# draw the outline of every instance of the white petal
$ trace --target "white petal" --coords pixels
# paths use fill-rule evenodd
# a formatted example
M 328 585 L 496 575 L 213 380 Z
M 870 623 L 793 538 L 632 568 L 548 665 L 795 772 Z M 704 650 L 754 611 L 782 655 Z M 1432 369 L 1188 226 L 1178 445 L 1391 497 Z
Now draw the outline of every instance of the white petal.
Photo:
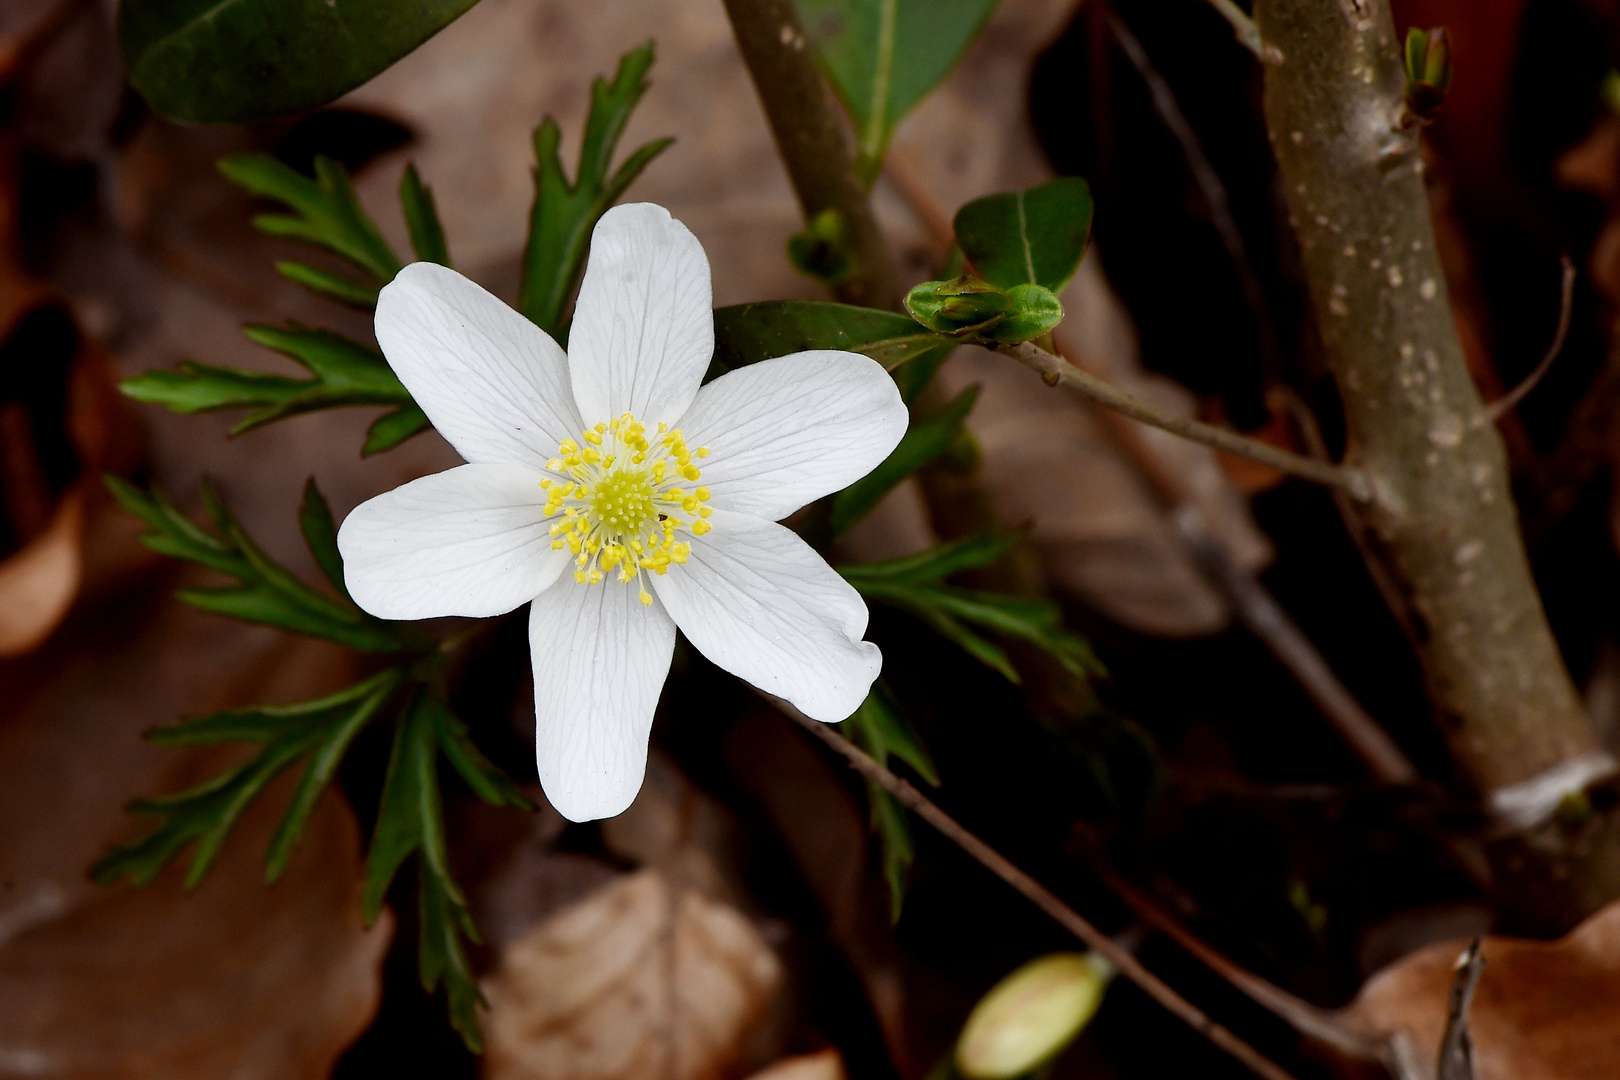
M 530 639 L 535 688 L 537 765 L 541 784 L 551 805 L 568 820 L 583 821 L 614 816 L 629 806 L 642 785 L 654 711 L 671 662 L 676 625 L 656 599 L 649 607 L 640 604 L 636 584 L 622 584 L 612 577 L 599 585 L 580 585 L 567 574 L 533 602 L 530 617 Z
M 688 562 L 651 579 L 655 592 L 688 640 L 712 662 L 771 694 L 784 698 L 810 717 L 827 722 L 842 721 L 859 706 L 882 667 L 878 646 L 860 640 L 867 624 L 867 608 L 857 592 L 793 532 L 775 523 L 719 510 L 712 516 L 713 532 L 694 540 Z
M 711 361 L 713 350 L 713 320 L 710 269 L 704 250 L 691 232 L 659 205 L 642 203 L 618 206 L 606 212 L 596 225 L 569 338 L 569 369 L 580 414 L 592 424 L 631 411 L 651 428 L 658 422 L 672 423 L 688 408 Z
M 337 536 L 349 591 L 361 608 L 381 618 L 407 620 L 446 616 L 489 617 L 511 611 L 546 589 L 569 561 L 568 550 L 553 551 L 539 483 L 542 474 L 518 465 L 466 465 L 417 479 L 357 506 L 344 521 Z
M 582 426 L 574 405 L 563 350 L 542 330 L 475 283 L 445 267 L 423 261 L 405 267 L 379 294 L 375 323 L 376 336 L 387 361 L 438 430 L 468 462 L 543 466 L 564 438 L 577 438 Z
M 769 360 L 732 371 L 703 386 L 679 424 L 689 447 L 708 446 L 712 456 L 697 462 L 714 506 L 776 521 L 824 494 L 842 489 L 870 472 L 894 449 L 907 429 L 908 415 L 895 383 L 879 363 L 858 354 L 833 351 L 809 351 Z

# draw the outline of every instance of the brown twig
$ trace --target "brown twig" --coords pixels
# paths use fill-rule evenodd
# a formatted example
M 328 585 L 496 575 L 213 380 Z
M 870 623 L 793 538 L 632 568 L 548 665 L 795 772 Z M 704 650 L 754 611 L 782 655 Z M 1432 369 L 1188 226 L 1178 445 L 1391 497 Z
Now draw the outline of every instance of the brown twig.
M 850 765 L 865 778 L 883 788 L 965 852 L 1028 899 L 1100 955 L 1159 1004 L 1266 1080 L 1294 1080 L 1292 1075 L 1204 1013 L 1141 965 L 1140 961 L 1001 854 L 971 833 L 905 780 L 897 776 L 834 731 L 832 727 L 807 718 L 785 702 L 770 699 L 786 715 L 847 760 Z
M 1500 398 L 1486 405 L 1483 410 L 1490 421 L 1498 422 L 1521 402 L 1546 374 L 1561 351 L 1570 327 L 1576 269 L 1567 255 L 1561 258 L 1562 269 L 1560 310 L 1554 337 L 1545 355 L 1533 370 L 1517 385 Z
M 1301 478 L 1341 489 L 1359 501 L 1370 497 L 1370 487 L 1364 474 L 1358 470 L 1312 459 L 1223 428 L 1159 412 L 1155 407 L 1027 341 L 1019 344 L 998 346 L 995 350 L 1009 356 L 1040 374 L 1049 386 L 1067 386 L 1091 400 L 1138 421 L 1228 453 L 1253 460 Z
M 1235 963 L 1192 933 L 1157 903 L 1093 853 L 1091 869 L 1141 922 L 1169 938 L 1216 974 L 1257 1003 L 1283 1020 L 1301 1034 L 1355 1059 L 1384 1062 L 1387 1056 L 1384 1044 L 1340 1023 L 1330 1013 L 1295 996 Z
M 1438 1066 L 1438 1080 L 1475 1080 L 1474 1053 L 1470 1032 L 1468 1014 L 1485 962 L 1481 949 L 1481 939 L 1475 938 L 1468 949 L 1459 957 L 1449 998 L 1447 1020 L 1441 1044 Z

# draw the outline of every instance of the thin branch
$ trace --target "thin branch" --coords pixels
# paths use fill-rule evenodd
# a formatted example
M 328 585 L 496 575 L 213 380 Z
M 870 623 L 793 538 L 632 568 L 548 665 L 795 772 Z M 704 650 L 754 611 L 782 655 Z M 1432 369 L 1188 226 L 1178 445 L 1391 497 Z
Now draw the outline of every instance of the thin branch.
M 1231 25 L 1238 43 L 1249 50 L 1257 59 L 1266 64 L 1281 64 L 1284 60 L 1282 52 L 1276 47 L 1265 42 L 1253 20 L 1232 0 L 1208 0 L 1212 7 Z
M 1156 902 L 1121 875 L 1093 852 L 1091 869 L 1141 922 L 1175 941 L 1179 946 L 1231 985 L 1287 1023 L 1301 1034 L 1353 1058 L 1384 1063 L 1388 1056 L 1385 1044 L 1347 1027 L 1325 1010 L 1309 1003 L 1238 965 L 1188 930 Z
M 1147 87 L 1154 111 L 1180 148 L 1182 155 L 1209 213 L 1209 219 L 1229 257 L 1256 330 L 1263 366 L 1269 370 L 1276 369 L 1279 353 L 1265 291 L 1247 253 L 1245 241 L 1233 215 L 1227 189 L 1205 153 L 1197 133 L 1181 109 L 1172 89 L 1152 62 L 1137 37 L 1117 15 L 1109 13 L 1109 27 L 1124 54 Z M 1240 11 L 1236 14 L 1245 19 L 1258 42 L 1259 32 Z
M 1048 352 L 1029 342 L 998 347 L 996 349 L 1037 372 L 1049 386 L 1065 385 L 1093 401 L 1146 424 L 1235 455 L 1253 460 L 1295 476 L 1343 490 L 1355 499 L 1365 501 L 1370 497 L 1370 486 L 1365 475 L 1358 470 L 1309 458 L 1213 425 L 1160 412 L 1146 402 Z
M 1413 762 L 1347 689 L 1311 641 L 1266 588 L 1253 575 L 1235 566 L 1224 550 L 1204 536 L 1193 534 L 1185 536 L 1206 573 L 1222 590 L 1236 609 L 1240 622 L 1259 638 L 1295 679 L 1346 744 L 1374 777 L 1388 784 L 1411 784 L 1421 778 Z
M 1541 361 L 1520 383 L 1502 397 L 1485 406 L 1485 413 L 1490 422 L 1498 422 L 1524 399 L 1545 375 L 1561 351 L 1566 339 L 1570 324 L 1573 300 L 1573 289 L 1576 273 L 1573 263 L 1567 256 L 1561 257 L 1562 271 L 1560 312 L 1553 341 Z
M 1449 998 L 1447 1020 L 1441 1044 L 1438 1067 L 1438 1080 L 1475 1080 L 1475 1058 L 1470 1032 L 1468 1014 L 1477 985 L 1485 964 L 1481 949 L 1481 939 L 1475 938 L 1468 949 L 1459 957 Z
M 809 719 L 785 702 L 770 699 L 784 713 L 847 760 L 855 770 L 890 793 L 929 824 L 1115 966 L 1118 971 L 1173 1014 L 1266 1080 L 1295 1080 L 1290 1074 L 1218 1023 L 1142 966 L 1137 958 L 1073 910 L 1058 897 L 957 822 L 906 781 L 898 777 L 833 730 L 831 726 Z

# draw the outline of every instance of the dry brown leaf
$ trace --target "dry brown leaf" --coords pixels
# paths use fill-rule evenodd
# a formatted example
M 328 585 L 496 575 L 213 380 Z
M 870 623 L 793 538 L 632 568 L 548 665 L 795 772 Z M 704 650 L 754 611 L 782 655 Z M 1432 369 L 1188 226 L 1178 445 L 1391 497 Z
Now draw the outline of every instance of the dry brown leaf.
M 1612 1080 L 1620 1071 L 1620 903 L 1612 903 L 1555 943 L 1494 936 L 1484 938 L 1485 966 L 1469 1016 L 1478 1080 Z M 1432 1075 L 1444 1026 L 1455 962 L 1468 943 L 1458 940 L 1426 947 L 1385 968 L 1366 983 L 1356 1000 L 1339 1015 L 1356 1029 L 1381 1037 L 1406 1029 L 1423 1067 Z
M 1227 625 L 1230 609 L 1195 566 L 1152 489 L 1088 405 L 1072 395 L 1046 387 L 1034 374 L 1009 364 L 1003 357 L 969 349 L 959 351 L 941 371 L 941 381 L 950 394 L 976 382 L 982 391 L 968 422 L 982 448 L 985 485 L 1000 518 L 1011 524 L 1031 522 L 1030 537 L 1051 583 L 1073 592 L 1115 620 L 1145 632 L 1175 636 L 1213 633 Z M 1197 407 L 1191 394 L 1170 380 L 1143 373 L 1136 361 L 1134 334 L 1091 256 L 1063 297 L 1072 329 L 1063 346 L 1086 358 L 1106 378 L 1167 412 L 1190 417 Z M 1159 430 L 1143 428 L 1140 438 L 1170 468 L 1240 568 L 1256 570 L 1270 558 L 1270 546 L 1251 521 L 1246 504 L 1208 449 Z
M 227 768 L 238 749 L 179 752 L 144 742 L 140 730 L 221 707 L 259 700 L 287 701 L 329 692 L 349 677 L 351 661 L 344 651 L 221 620 L 167 599 L 170 583 L 157 582 L 80 610 L 38 652 L 0 666 L 0 906 L 0 1075 L 107 1080 L 324 1078 L 342 1049 L 369 1023 L 378 999 L 380 964 L 391 934 L 387 923 L 365 932 L 359 913 L 359 834 L 352 814 L 336 795 L 322 800 L 284 877 L 272 888 L 263 883 L 263 857 L 287 793 L 290 776 L 246 816 L 201 887 L 188 895 L 175 866 L 146 888 L 94 886 L 85 871 L 106 847 L 146 826 L 121 809 L 131 797 L 181 790 Z
M 498 970 L 481 983 L 490 1008 L 483 1018 L 488 1045 L 483 1075 L 494 1080 L 692 1080 L 733 1075 L 746 1062 L 756 1021 L 763 1015 L 782 977 L 779 961 L 748 920 L 731 908 L 669 885 L 655 870 L 644 870 L 614 882 L 511 942 L 502 952 Z
M 814 1053 L 798 1055 L 781 1059 L 750 1077 L 749 1080 L 845 1080 L 846 1074 L 842 1057 L 836 1049 L 830 1047 Z
M 49 635 L 70 607 L 82 576 L 81 544 L 84 525 L 84 495 L 82 481 L 60 499 L 47 528 L 14 554 L 0 562 L 0 656 L 15 656 L 32 650 Z

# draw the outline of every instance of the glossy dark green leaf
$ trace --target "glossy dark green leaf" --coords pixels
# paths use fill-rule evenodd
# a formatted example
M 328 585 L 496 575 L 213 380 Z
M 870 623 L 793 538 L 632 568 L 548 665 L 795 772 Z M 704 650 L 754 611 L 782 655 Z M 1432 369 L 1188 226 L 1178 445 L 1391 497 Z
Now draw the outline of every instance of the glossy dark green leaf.
M 110 476 L 106 482 L 121 505 L 150 526 L 140 538 L 152 551 L 195 562 L 237 579 L 237 584 L 218 588 L 186 588 L 176 594 L 184 601 L 209 612 L 334 642 L 367 652 L 393 652 L 423 647 L 423 643 L 409 628 L 379 620 L 356 607 L 348 598 L 334 599 L 312 588 L 295 575 L 269 558 L 246 534 L 207 484 L 202 492 L 216 529 L 212 533 L 179 514 L 158 492 L 147 493 Z M 331 557 L 329 553 L 316 553 L 318 562 Z
M 925 421 L 912 424 L 893 452 L 870 473 L 833 497 L 830 518 L 830 527 L 834 536 L 840 535 L 866 516 L 890 490 L 945 451 L 962 433 L 964 420 L 978 396 L 978 387 L 967 388 L 938 413 Z
M 715 355 L 708 374 L 710 378 L 736 368 L 801 351 L 827 349 L 861 352 L 880 362 L 894 375 L 905 400 L 911 401 L 959 342 L 927 330 L 914 320 L 899 313 L 822 301 L 772 301 L 719 308 L 715 312 Z
M 297 704 L 225 711 L 149 732 L 148 739 L 162 746 L 182 746 L 259 743 L 259 752 L 238 766 L 184 792 L 131 802 L 130 812 L 159 819 L 161 823 L 148 834 L 107 854 L 92 867 L 92 878 L 105 884 L 125 877 L 138 885 L 148 883 L 188 845 L 196 845 L 186 879 L 188 889 L 201 881 L 239 819 L 273 779 L 307 755 L 311 760 L 272 840 L 267 857 L 267 877 L 272 881 L 280 874 L 316 800 L 325 789 L 351 740 L 377 713 L 400 683 L 401 671 L 390 669 L 327 697 Z
M 451 265 L 445 235 L 437 214 L 436 207 L 431 191 L 421 180 L 414 164 L 408 164 L 402 178 L 399 195 L 413 250 L 419 260 L 433 262 L 447 267 Z
M 893 127 L 950 72 L 996 7 L 998 0 L 795 0 L 800 19 L 858 132 L 859 167 L 868 184 L 877 174 Z
M 119 11 L 119 40 L 129 79 L 155 111 L 172 119 L 197 123 L 244 123 L 324 105 L 378 75 L 471 7 L 473 0 L 125 0 Z
M 1088 185 L 1082 178 L 1066 177 L 1023 191 L 984 196 L 964 205 L 955 216 L 956 241 L 981 278 L 1006 291 L 1020 285 L 1038 285 L 1055 294 L 1061 291 L 1077 270 L 1089 240 L 1093 206 Z
M 268 154 L 254 153 L 222 158 L 217 165 L 224 176 L 255 195 L 283 203 L 292 214 L 260 214 L 253 219 L 254 227 L 272 235 L 301 240 L 329 250 L 371 276 L 378 285 L 387 284 L 403 265 L 358 200 L 346 169 L 339 163 L 318 154 L 314 160 L 316 178 L 307 177 Z
M 624 55 L 612 81 L 596 78 L 574 181 L 568 181 L 559 153 L 561 134 L 557 123 L 548 116 L 533 136 L 537 160 L 536 189 L 519 288 L 519 310 L 560 342 L 565 340 L 563 312 L 583 270 L 592 230 L 603 213 L 612 206 L 651 160 L 674 140 L 664 138 L 639 147 L 610 175 L 613 157 L 630 115 L 648 87 L 646 75 L 654 60 L 654 47 L 650 42 Z

